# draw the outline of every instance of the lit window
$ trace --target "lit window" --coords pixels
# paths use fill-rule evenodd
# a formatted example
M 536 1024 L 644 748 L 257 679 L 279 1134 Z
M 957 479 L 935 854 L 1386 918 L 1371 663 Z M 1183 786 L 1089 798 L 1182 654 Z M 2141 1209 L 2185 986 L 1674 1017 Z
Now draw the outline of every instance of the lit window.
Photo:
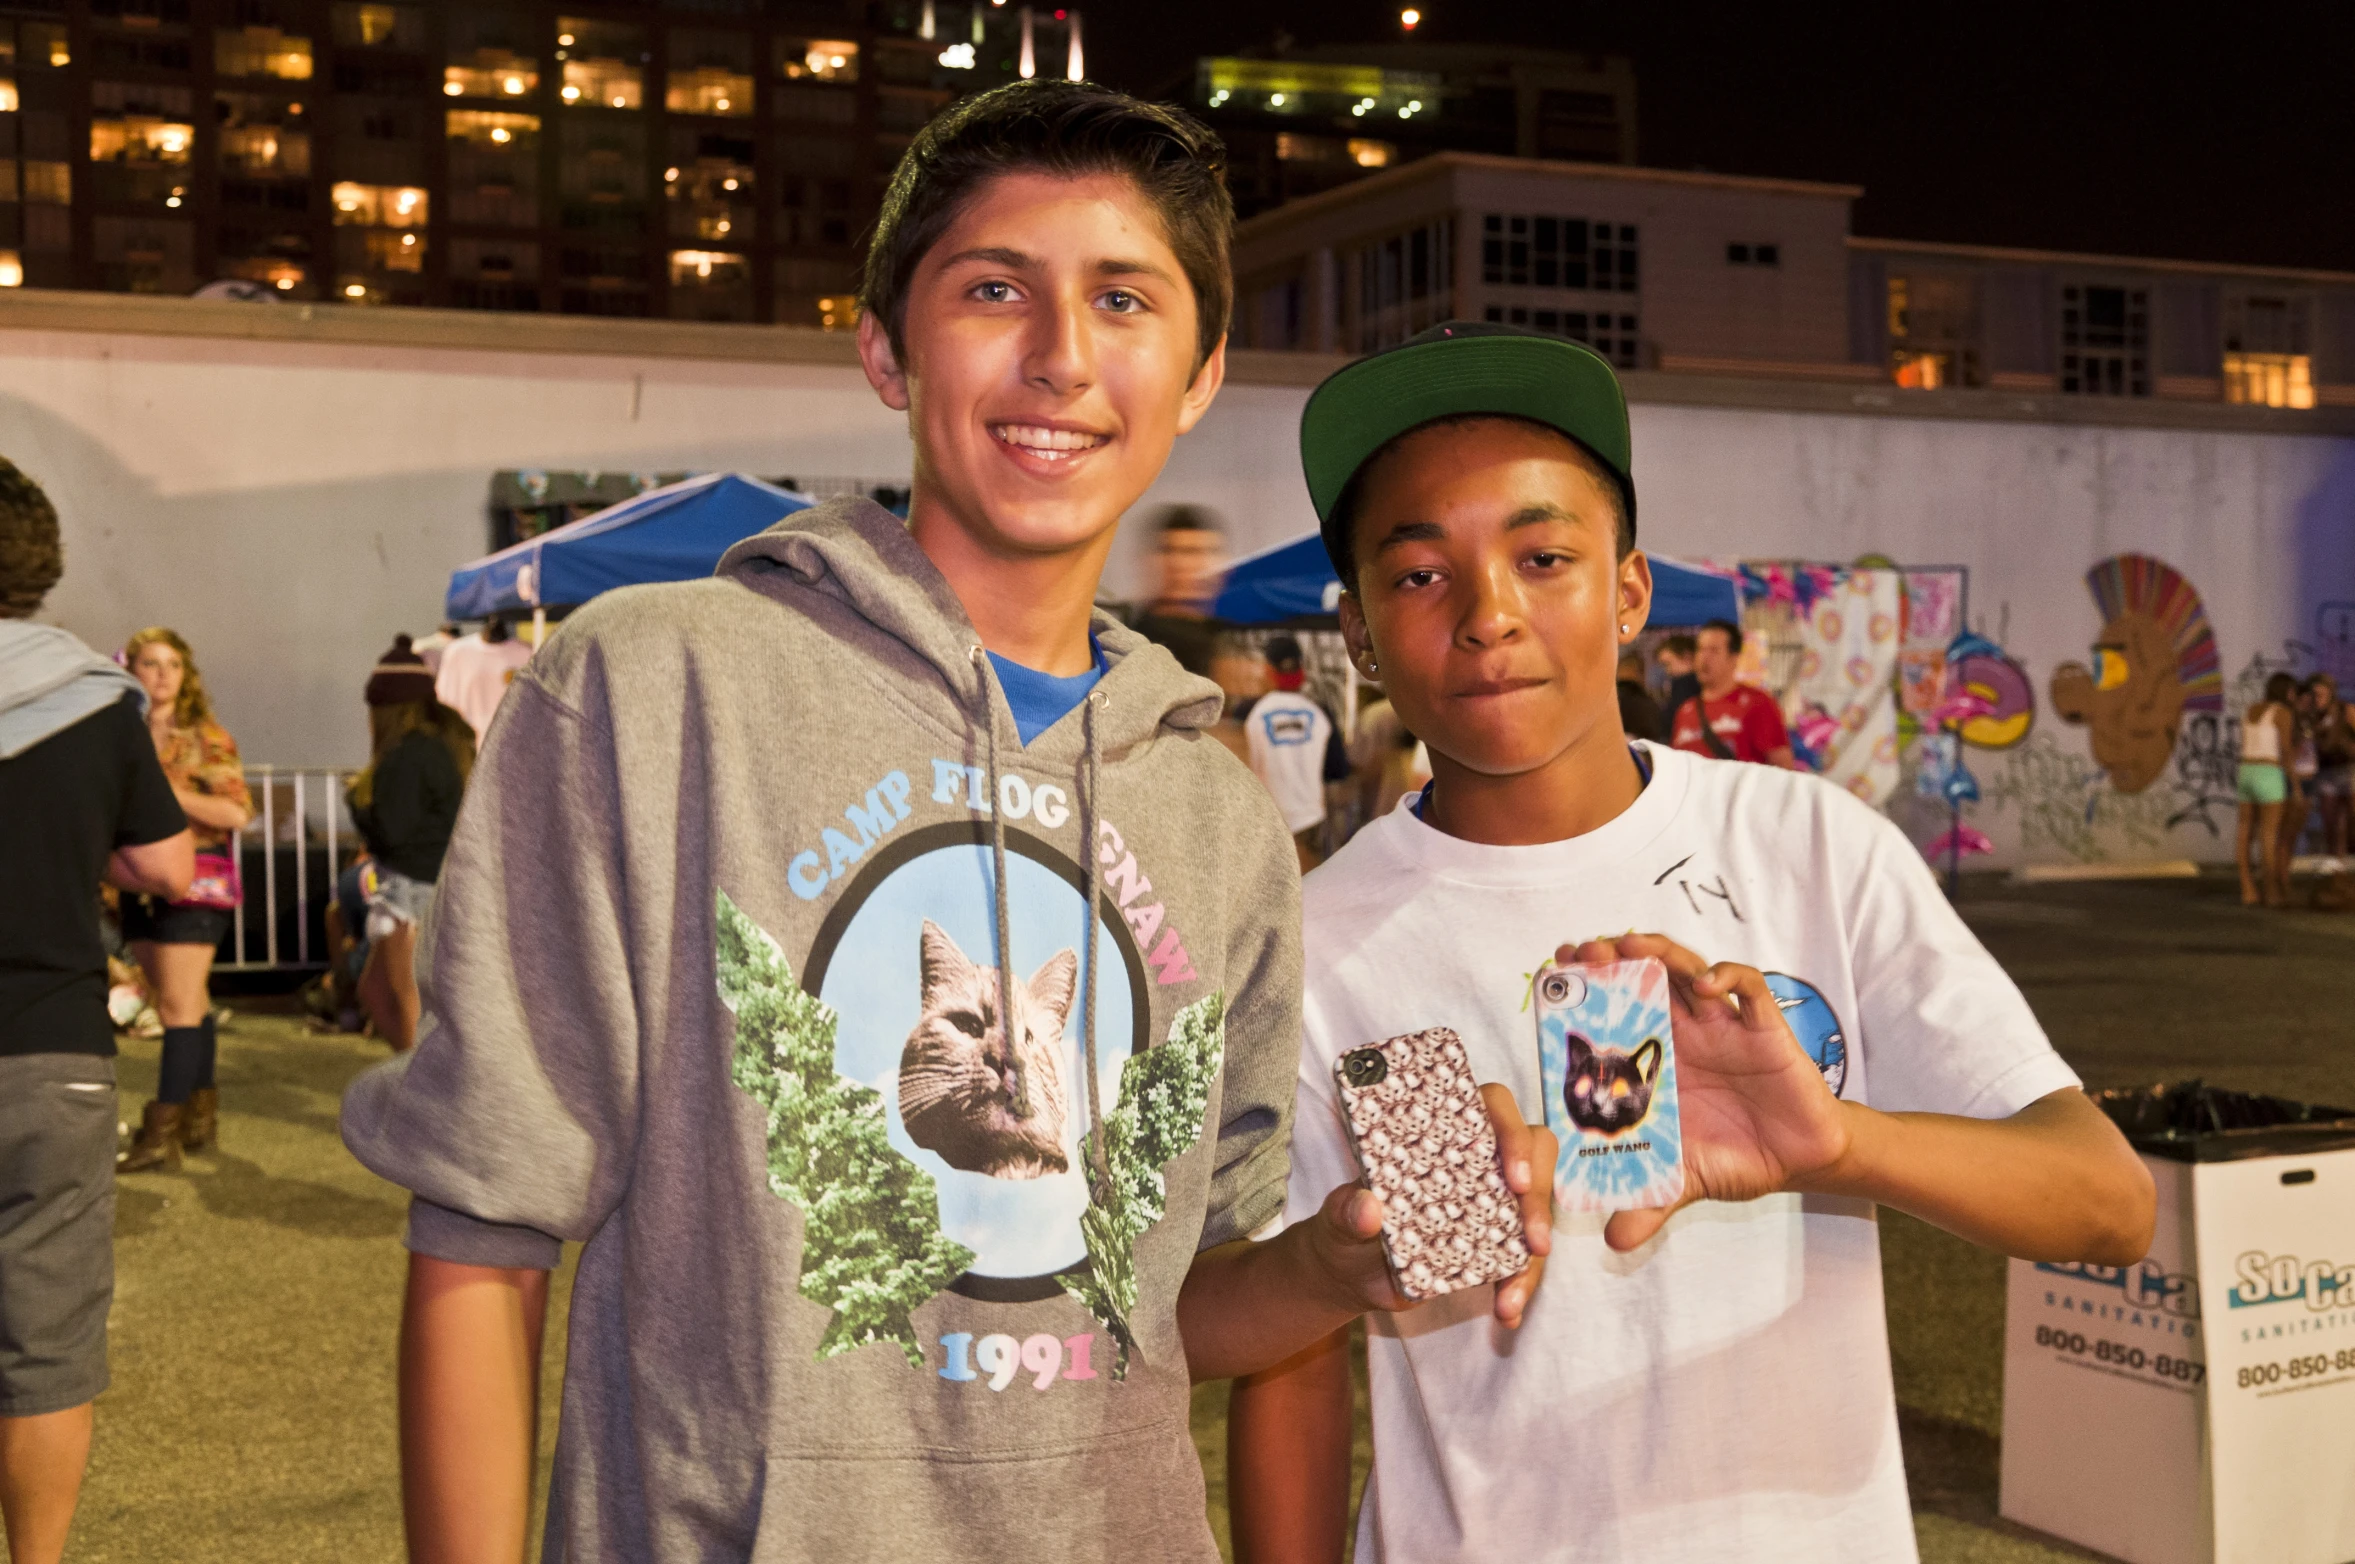
M 640 64 L 645 48 L 640 28 L 579 18 L 559 18 L 559 37 L 571 40 L 557 50 L 562 69 L 561 101 L 570 106 L 634 109 L 642 106 L 643 79 Z
M 366 4 L 340 3 L 332 6 L 332 32 L 336 43 L 346 46 L 413 49 L 421 46 L 425 36 L 425 17 L 421 7 L 410 4 Z
M 671 282 L 673 286 L 693 286 L 712 283 L 740 283 L 748 276 L 745 256 L 734 252 L 695 250 L 674 250 L 669 257 Z
M 13 77 L 0 77 L 0 113 L 13 113 L 19 109 L 19 95 Z
M 515 99 L 525 97 L 536 91 L 539 79 L 536 60 L 523 57 L 501 48 L 482 48 L 461 59 L 456 59 L 445 68 L 443 92 L 446 96 Z
M 779 75 L 788 80 L 819 80 L 850 82 L 858 79 L 859 51 L 856 42 L 839 39 L 780 39 L 778 46 Z
M 1908 389 L 1933 390 L 1951 385 L 1954 379 L 1951 353 L 1913 352 L 1899 350 L 1893 354 L 1893 378 L 1896 385 Z
M 93 119 L 91 126 L 91 161 L 142 164 L 187 164 L 194 139 L 193 125 L 133 115 Z
M 668 76 L 665 107 L 674 113 L 736 117 L 750 115 L 753 109 L 753 83 L 750 75 L 715 67 L 693 70 L 672 70 Z
M 275 27 L 249 27 L 241 29 L 222 29 L 216 32 L 215 59 L 217 73 L 227 76 L 271 76 L 286 80 L 308 80 L 312 74 L 312 47 L 310 38 L 288 36 Z
M 336 226 L 380 227 L 398 230 L 421 229 L 427 225 L 428 195 L 424 188 L 339 182 L 332 187 L 331 196 Z
M 563 84 L 560 95 L 567 105 L 635 109 L 641 106 L 641 77 L 638 67 L 623 61 L 608 59 L 568 59 L 563 62 Z
M 2226 352 L 2223 361 L 2225 398 L 2228 403 L 2306 409 L 2316 406 L 2309 355 L 2300 354 Z
M 28 68 L 64 69 L 72 63 L 67 28 L 59 23 L 28 23 L 19 25 L 19 61 Z
M 224 92 L 216 95 L 215 105 L 220 165 L 224 172 L 242 175 L 272 175 L 292 178 L 307 177 L 309 170 L 309 135 L 302 122 L 303 106 L 259 93 Z
M 480 110 L 452 110 L 446 116 L 447 138 L 479 149 L 515 151 L 527 148 L 540 129 L 540 120 L 536 115 Z
M 20 252 L 14 249 L 0 250 L 0 287 L 9 288 L 22 287 L 24 279 L 24 272 Z
M 1390 166 L 1395 159 L 1396 149 L 1393 144 L 1377 140 L 1351 139 L 1347 144 L 1350 157 L 1359 167 L 1378 168 Z

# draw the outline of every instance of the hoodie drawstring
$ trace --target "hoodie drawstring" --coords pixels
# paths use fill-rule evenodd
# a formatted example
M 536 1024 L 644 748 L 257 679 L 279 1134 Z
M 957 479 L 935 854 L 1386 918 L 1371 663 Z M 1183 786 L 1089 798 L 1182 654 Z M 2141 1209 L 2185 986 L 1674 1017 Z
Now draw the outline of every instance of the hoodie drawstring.
M 1100 760 L 1095 715 L 1105 697 L 1092 689 L 1083 700 L 1084 784 L 1081 850 L 1085 888 L 1085 979 L 1082 1029 L 1087 1101 L 1096 1178 L 1093 1196 L 1099 1205 L 1110 1199 L 1111 1179 L 1100 1102 L 1096 1029 L 1096 1000 L 1098 928 L 1101 891 L 1101 860 L 1097 842 L 1100 780 Z
M 1100 778 L 1100 756 L 1095 716 L 1105 697 L 1092 689 L 1082 701 L 1084 746 L 1081 827 L 1086 929 L 1083 983 L 1080 991 L 1085 1083 L 1094 1169 L 1090 1199 L 1099 1206 L 1109 1199 L 1112 1183 L 1101 1113 L 1096 1024 L 1097 942 L 1102 875 L 1097 843 Z M 1012 1060 L 1012 974 L 1010 966 L 1010 919 L 998 744 L 985 647 L 974 645 L 970 654 L 975 667 L 983 672 L 981 721 L 985 731 L 998 973 L 1000 982 L 999 1021 Z M 1027 1117 L 1030 1111 L 1029 1076 L 1017 1066 L 1016 1115 Z

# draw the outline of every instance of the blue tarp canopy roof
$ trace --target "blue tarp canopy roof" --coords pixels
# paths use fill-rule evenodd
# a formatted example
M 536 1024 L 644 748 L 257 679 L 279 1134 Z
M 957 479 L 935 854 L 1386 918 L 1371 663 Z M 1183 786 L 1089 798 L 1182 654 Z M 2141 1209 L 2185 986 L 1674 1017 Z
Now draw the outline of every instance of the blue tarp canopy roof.
M 810 498 L 740 474 L 713 474 L 664 485 L 457 569 L 452 575 L 444 604 L 447 619 L 468 620 L 543 606 L 574 606 L 619 586 L 700 578 L 712 574 L 722 554 L 735 543 L 814 503 Z
M 1275 624 L 1328 616 L 1338 611 L 1339 583 L 1319 535 L 1313 533 L 1240 560 L 1231 568 L 1213 610 L 1215 618 L 1239 625 Z M 1654 585 L 1650 627 L 1693 627 L 1715 619 L 1740 622 L 1739 584 L 1733 577 L 1652 554 L 1649 558 Z

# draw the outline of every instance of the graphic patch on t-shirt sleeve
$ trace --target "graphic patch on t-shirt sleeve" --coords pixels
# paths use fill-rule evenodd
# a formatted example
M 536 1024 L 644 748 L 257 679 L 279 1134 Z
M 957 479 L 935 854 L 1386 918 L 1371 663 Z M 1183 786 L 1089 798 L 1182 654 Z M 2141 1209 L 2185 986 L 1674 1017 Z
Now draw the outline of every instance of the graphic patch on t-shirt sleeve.
M 1836 1097 L 1842 1094 L 1847 1072 L 1847 1044 L 1840 1020 L 1821 991 L 1807 981 L 1777 972 L 1767 972 L 1763 976 L 1793 1034 L 1824 1077 Z

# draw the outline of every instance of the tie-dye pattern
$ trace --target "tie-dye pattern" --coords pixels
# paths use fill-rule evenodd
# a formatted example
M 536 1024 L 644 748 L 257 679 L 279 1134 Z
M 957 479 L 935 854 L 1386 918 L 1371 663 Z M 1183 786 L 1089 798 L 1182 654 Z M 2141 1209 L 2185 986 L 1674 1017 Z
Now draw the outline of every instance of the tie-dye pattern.
M 1666 974 L 1658 961 L 1645 960 L 1576 968 L 1584 990 L 1559 1006 L 1545 1002 L 1542 971 L 1537 1005 L 1539 1052 L 1547 1122 L 1561 1143 L 1556 1172 L 1556 1200 L 1564 1209 L 1613 1211 L 1672 1204 L 1682 1193 L 1681 1119 Z M 1567 1037 L 1573 1031 L 1596 1047 L 1632 1055 L 1649 1040 L 1658 1039 L 1663 1050 L 1648 1112 L 1633 1128 L 1607 1135 L 1585 1129 L 1569 1120 L 1564 1098 L 1570 1072 Z

